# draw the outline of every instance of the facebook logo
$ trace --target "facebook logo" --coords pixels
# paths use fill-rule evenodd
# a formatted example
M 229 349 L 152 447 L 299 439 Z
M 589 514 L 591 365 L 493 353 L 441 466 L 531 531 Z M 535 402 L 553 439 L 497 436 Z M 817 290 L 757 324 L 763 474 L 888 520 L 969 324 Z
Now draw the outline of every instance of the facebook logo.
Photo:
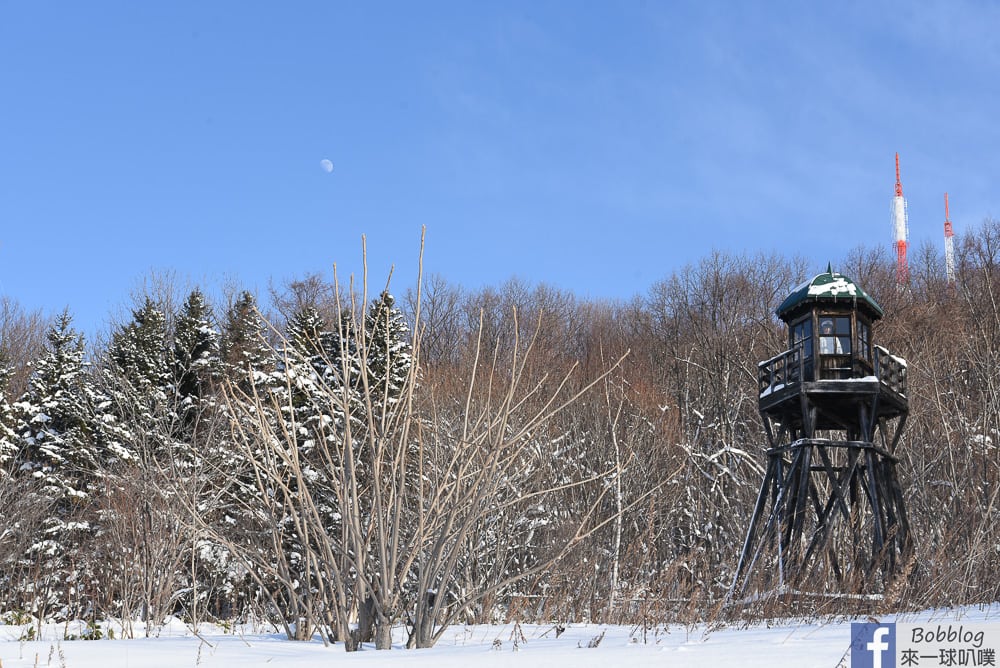
M 896 668 L 896 625 L 892 623 L 882 624 L 860 623 L 851 623 L 851 668 Z

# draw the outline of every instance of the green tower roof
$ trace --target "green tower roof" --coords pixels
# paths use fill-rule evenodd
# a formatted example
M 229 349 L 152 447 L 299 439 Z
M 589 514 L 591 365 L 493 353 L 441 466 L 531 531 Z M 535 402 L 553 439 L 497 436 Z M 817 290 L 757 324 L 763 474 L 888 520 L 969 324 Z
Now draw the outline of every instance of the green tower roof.
M 853 306 L 866 312 L 874 319 L 881 319 L 885 313 L 875 300 L 849 278 L 834 271 L 828 266 L 827 272 L 820 274 L 796 287 L 776 310 L 776 314 L 787 322 L 789 317 L 794 317 L 802 306 L 814 303 L 838 303 L 853 302 Z

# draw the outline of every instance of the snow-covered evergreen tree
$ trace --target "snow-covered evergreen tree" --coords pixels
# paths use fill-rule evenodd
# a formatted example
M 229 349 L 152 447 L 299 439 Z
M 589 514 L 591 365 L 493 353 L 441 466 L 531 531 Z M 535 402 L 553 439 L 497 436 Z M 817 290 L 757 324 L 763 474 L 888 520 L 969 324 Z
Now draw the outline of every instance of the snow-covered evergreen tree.
M 174 369 L 178 395 L 185 398 L 191 397 L 197 400 L 205 396 L 220 367 L 219 352 L 219 333 L 213 323 L 212 312 L 200 290 L 194 289 L 184 302 L 176 322 L 174 336 Z
M 253 438 L 239 438 L 254 432 L 259 423 L 269 425 L 270 433 L 282 433 L 279 398 L 284 397 L 286 385 L 278 371 L 278 355 L 266 340 L 264 322 L 252 293 L 244 290 L 226 312 L 220 344 L 222 371 L 226 378 L 221 390 L 226 396 L 225 412 L 231 426 L 230 434 L 237 434 L 233 439 L 227 438 L 215 456 L 218 468 L 228 473 L 228 484 L 218 516 L 220 520 L 220 533 L 230 535 L 236 544 L 260 545 L 269 543 L 268 530 L 274 528 L 265 521 L 266 529 L 262 530 L 257 522 L 258 512 L 266 514 L 266 508 L 273 504 L 274 499 L 263 494 L 258 484 L 255 469 L 260 458 L 262 445 Z M 244 597 L 255 600 L 260 598 L 259 585 L 250 579 L 241 583 L 236 573 L 230 573 L 226 587 L 230 598 Z M 301 554 L 301 550 L 285 549 L 286 554 Z M 207 558 L 210 554 L 203 546 L 202 555 Z M 232 517 L 241 517 L 240 522 L 234 522 Z M 213 553 L 222 554 L 218 548 Z
M 133 452 L 155 457 L 166 447 L 169 430 L 167 417 L 171 374 L 167 345 L 166 315 L 151 299 L 147 297 L 142 305 L 133 312 L 133 320 L 115 331 L 106 353 L 106 363 L 103 370 L 103 380 L 110 402 L 109 411 L 114 419 L 108 423 L 108 430 L 114 439 Z
M 412 348 L 409 335 L 409 328 L 402 313 L 396 306 L 392 295 L 385 290 L 379 298 L 373 301 L 366 314 L 365 325 L 365 334 L 367 343 L 366 368 L 368 389 L 374 405 L 388 408 L 399 400 L 412 365 Z
M 143 390 L 162 388 L 169 384 L 170 376 L 166 343 L 167 339 L 167 325 L 166 315 L 151 298 L 146 297 L 142 306 L 133 311 L 133 319 L 113 334 L 107 353 L 117 370 L 137 388 Z
M 198 497 L 195 501 L 204 521 L 216 524 L 232 522 L 237 511 L 219 502 L 221 491 L 234 483 L 240 463 L 234 456 L 228 442 L 228 415 L 216 396 L 224 370 L 221 354 L 221 336 L 215 325 L 214 316 L 201 291 L 196 289 L 189 294 L 178 314 L 174 325 L 173 368 L 174 392 L 178 422 L 174 435 L 174 460 L 181 479 L 177 484 Z M 210 539 L 198 539 L 192 547 L 195 553 L 191 563 L 191 587 L 183 603 L 189 610 L 205 609 L 208 604 L 207 595 L 231 600 L 237 576 L 225 545 Z
M 221 360 L 219 354 L 219 333 L 214 325 L 211 310 L 200 290 L 194 289 L 184 303 L 175 323 L 173 369 L 174 391 L 178 404 L 181 431 L 178 435 L 181 439 L 189 438 L 202 411 L 210 407 L 210 391 L 217 378 L 221 368 Z
M 48 332 L 48 345 L 45 355 L 36 362 L 34 373 L 29 382 L 29 391 L 15 406 L 19 414 L 18 432 L 23 448 L 19 469 L 45 481 L 45 490 L 65 501 L 64 506 L 69 509 L 77 500 L 86 498 L 99 468 L 98 433 L 94 419 L 99 402 L 97 393 L 86 370 L 83 339 L 71 326 L 71 317 L 65 311 Z
M 45 520 L 42 532 L 30 549 L 26 559 L 33 562 L 38 574 L 27 595 L 28 605 L 39 615 L 61 610 L 63 614 L 75 614 L 82 603 L 82 588 L 86 578 L 82 547 L 91 534 L 91 502 L 101 476 L 102 462 L 122 453 L 108 453 L 101 442 L 103 420 L 98 417 L 99 406 L 105 403 L 86 370 L 83 337 L 73 330 L 69 313 L 64 312 L 48 332 L 48 344 L 44 355 L 36 363 L 27 394 L 14 406 L 18 414 L 18 440 L 20 448 L 16 463 L 18 475 L 27 475 L 39 482 L 41 491 L 52 501 L 53 514 Z
M 282 367 L 282 371 L 292 389 L 292 398 L 282 403 L 287 407 L 294 408 L 294 415 L 287 415 L 285 419 L 294 420 L 297 429 L 306 442 L 314 438 L 331 439 L 335 425 L 343 423 L 343 410 L 337 405 L 338 391 L 342 386 L 340 369 L 341 347 L 337 338 L 330 330 L 318 310 L 312 307 L 306 307 L 295 314 L 288 326 L 288 342 Z
M 16 417 L 13 406 L 8 399 L 9 384 L 13 369 L 4 356 L 0 353 L 0 478 L 10 475 L 12 466 L 18 450 L 18 438 L 15 430 L 16 422 Z
M 220 346 L 223 365 L 227 375 L 241 390 L 249 394 L 253 386 L 261 387 L 269 384 L 276 367 L 276 361 L 273 349 L 268 345 L 265 335 L 265 325 L 258 310 L 256 300 L 252 293 L 243 291 L 227 312 Z
M 338 436 L 344 423 L 329 391 L 340 384 L 331 364 L 334 338 L 317 309 L 306 307 L 296 312 L 288 324 L 287 338 L 269 375 L 260 372 L 269 368 L 271 352 L 253 341 L 262 342 L 259 319 L 251 301 L 240 299 L 229 314 L 223 348 L 229 370 L 242 366 L 236 375 L 237 391 L 229 393 L 231 418 L 246 423 L 234 432 L 239 445 L 234 449 L 233 474 L 227 495 L 239 495 L 238 506 L 255 510 L 239 512 L 244 520 L 231 530 L 237 541 L 257 551 L 264 544 L 277 552 L 271 556 L 258 553 L 253 589 L 262 586 L 281 617 L 295 628 L 295 638 L 311 638 L 312 625 L 307 619 L 312 613 L 317 590 L 326 574 L 317 572 L 317 564 L 307 556 L 314 555 L 319 541 L 327 542 L 325 536 L 304 534 L 297 508 L 301 508 L 303 488 L 294 471 L 300 471 L 308 482 L 308 496 L 316 502 L 326 536 L 334 535 L 339 518 L 328 457 L 336 457 Z M 275 451 L 294 464 L 268 468 Z M 259 477 L 262 469 L 281 478 L 264 484 Z M 253 387 L 241 386 L 248 378 L 247 371 L 253 372 Z

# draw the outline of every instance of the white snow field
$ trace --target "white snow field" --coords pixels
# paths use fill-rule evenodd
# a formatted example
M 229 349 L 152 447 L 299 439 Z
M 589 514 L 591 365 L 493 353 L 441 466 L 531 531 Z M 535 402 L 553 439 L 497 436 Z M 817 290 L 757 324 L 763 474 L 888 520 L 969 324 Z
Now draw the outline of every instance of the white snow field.
M 256 668 L 261 667 L 398 666 L 412 668 L 480 667 L 501 666 L 571 668 L 627 666 L 690 667 L 719 666 L 794 668 L 850 666 L 850 619 L 833 622 L 787 622 L 707 630 L 705 626 L 647 629 L 644 642 L 642 628 L 606 625 L 569 625 L 558 639 L 552 626 L 522 625 L 520 640 L 513 625 L 454 627 L 432 649 L 379 651 L 366 647 L 364 651 L 347 654 L 340 645 L 324 646 L 321 641 L 294 642 L 277 633 L 255 632 L 234 633 L 204 624 L 196 637 L 189 628 L 175 619 L 157 629 L 158 637 L 128 639 L 64 640 L 67 634 L 78 634 L 81 628 L 63 624 L 44 627 L 42 640 L 22 641 L 26 626 L 0 626 L 0 667 L 7 668 L 57 667 L 62 668 L 175 667 L 179 666 Z M 882 618 L 882 622 L 954 622 L 1000 624 L 1000 604 L 989 607 L 940 610 Z M 586 646 L 603 632 L 604 636 L 595 649 Z M 143 629 L 136 624 L 137 636 Z

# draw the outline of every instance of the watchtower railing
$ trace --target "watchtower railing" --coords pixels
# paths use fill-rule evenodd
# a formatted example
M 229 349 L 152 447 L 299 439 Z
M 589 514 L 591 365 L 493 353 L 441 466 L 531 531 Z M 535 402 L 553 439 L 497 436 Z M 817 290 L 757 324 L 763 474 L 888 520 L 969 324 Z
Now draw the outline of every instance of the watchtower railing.
M 799 342 L 790 349 L 758 364 L 758 373 L 759 395 L 762 397 L 799 382 L 819 380 L 861 380 L 865 378 L 869 368 L 876 379 L 898 394 L 905 396 L 907 391 L 907 366 L 905 361 L 893 355 L 886 349 L 880 346 L 874 346 L 874 364 L 870 366 L 864 360 L 854 359 L 852 376 L 847 378 L 842 375 L 830 377 L 821 369 L 820 378 L 816 379 L 817 367 L 814 357 L 805 358 L 803 352 L 803 343 Z M 851 372 L 847 369 L 842 371 Z
M 907 392 L 907 366 L 905 361 L 893 355 L 885 348 L 876 345 L 874 358 L 875 375 L 880 381 L 898 394 L 905 396 Z
M 778 391 L 789 385 L 800 382 L 805 379 L 805 368 L 802 342 L 798 342 L 790 349 L 758 364 L 759 396 Z

